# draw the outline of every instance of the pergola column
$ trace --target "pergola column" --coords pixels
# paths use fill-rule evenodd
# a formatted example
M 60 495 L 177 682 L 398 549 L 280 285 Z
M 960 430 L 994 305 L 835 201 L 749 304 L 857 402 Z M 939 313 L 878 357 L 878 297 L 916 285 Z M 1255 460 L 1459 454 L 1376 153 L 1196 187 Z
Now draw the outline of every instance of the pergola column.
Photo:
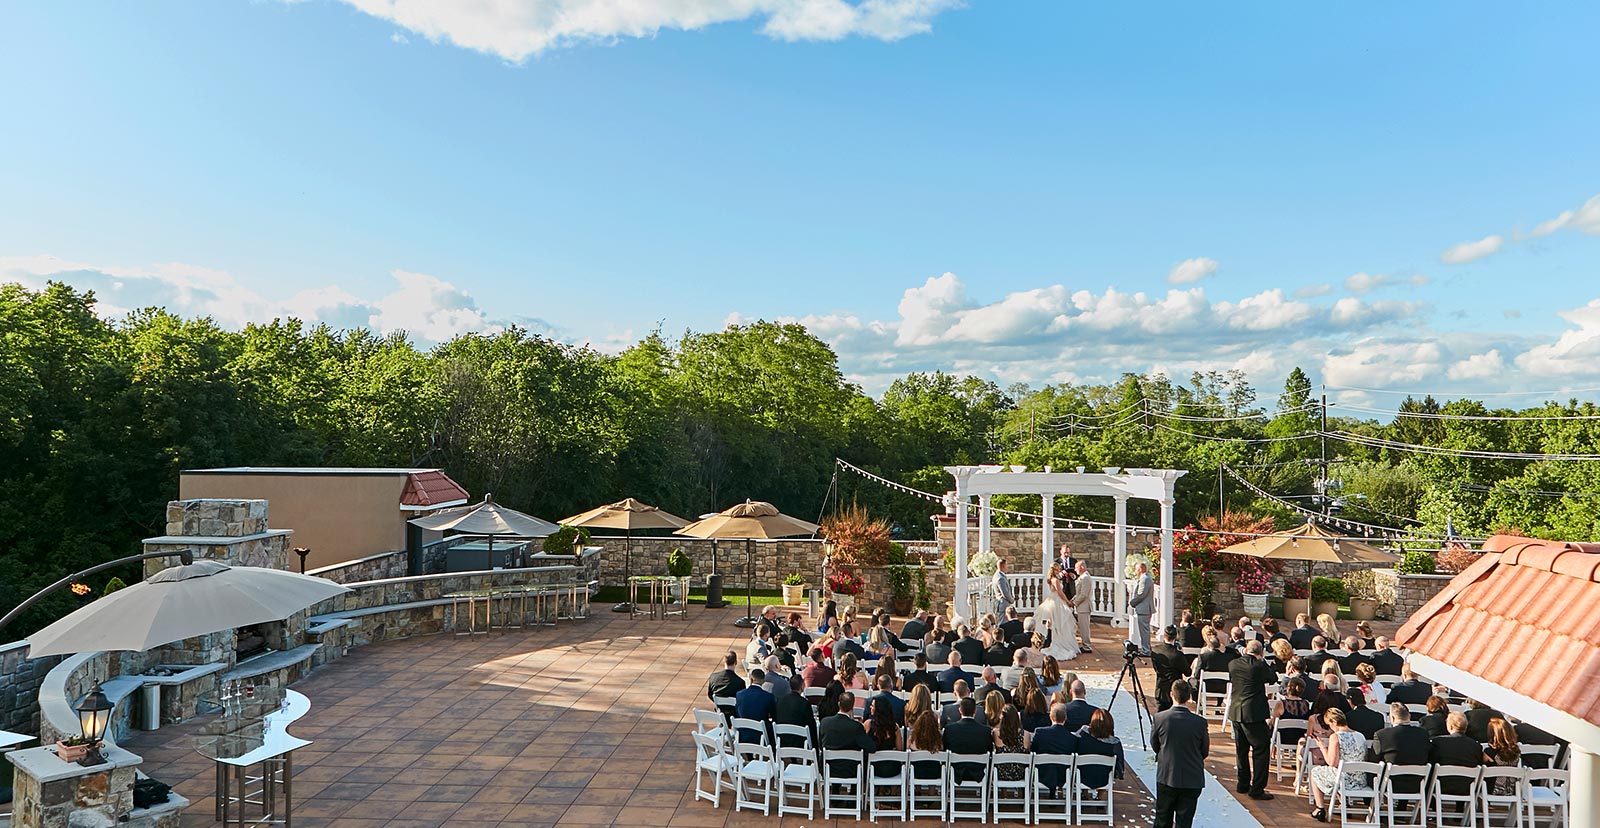
M 979 507 L 979 542 L 980 552 L 992 552 L 991 539 L 991 495 L 981 493 L 978 497 Z
M 1116 496 L 1115 501 L 1115 512 L 1113 545 L 1114 549 L 1114 570 L 1111 574 L 1114 590 L 1114 611 L 1112 622 L 1114 626 L 1125 623 L 1127 612 L 1127 587 L 1125 577 L 1125 570 L 1127 550 L 1127 496 Z
M 958 618 L 965 618 L 968 596 L 968 544 L 969 540 L 967 478 L 963 475 L 956 475 L 955 556 L 954 611 Z
M 1161 554 L 1160 567 L 1160 593 L 1157 611 L 1157 625 L 1162 628 L 1174 623 L 1173 616 L 1174 591 L 1173 552 L 1173 522 L 1174 500 L 1164 498 L 1160 503 L 1160 550 Z
M 1048 574 L 1054 555 L 1054 494 L 1042 494 L 1042 523 L 1041 527 L 1042 543 L 1042 555 L 1041 574 Z
M 1569 748 L 1571 752 L 1570 768 L 1571 778 L 1568 788 L 1569 795 L 1570 817 L 1568 824 L 1575 826 L 1587 826 L 1600 825 L 1600 757 L 1573 742 Z

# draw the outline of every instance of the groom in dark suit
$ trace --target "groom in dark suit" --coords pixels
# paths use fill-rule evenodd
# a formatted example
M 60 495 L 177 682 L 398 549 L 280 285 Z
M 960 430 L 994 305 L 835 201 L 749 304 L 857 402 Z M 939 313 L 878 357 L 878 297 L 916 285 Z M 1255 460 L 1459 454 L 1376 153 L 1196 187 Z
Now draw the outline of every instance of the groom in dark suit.
M 1187 707 L 1193 693 L 1187 681 L 1179 680 L 1173 684 L 1171 695 L 1173 706 L 1155 715 L 1152 721 L 1151 746 L 1158 759 L 1155 828 L 1191 828 L 1199 797 L 1205 785 L 1204 761 L 1209 751 L 1208 722 Z

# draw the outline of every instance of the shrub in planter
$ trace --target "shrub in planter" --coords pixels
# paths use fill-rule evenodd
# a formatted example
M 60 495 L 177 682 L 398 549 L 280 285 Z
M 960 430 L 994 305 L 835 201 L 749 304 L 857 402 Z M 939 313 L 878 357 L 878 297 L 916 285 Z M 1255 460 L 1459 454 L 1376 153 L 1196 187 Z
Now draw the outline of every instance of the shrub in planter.
M 1319 576 L 1312 579 L 1310 590 L 1310 597 L 1314 604 L 1328 603 L 1343 604 L 1348 600 L 1348 594 L 1344 582 L 1336 578 Z
M 914 595 L 912 588 L 912 567 L 905 565 L 891 565 L 886 568 L 890 592 L 890 602 L 895 613 L 899 615 L 907 615 L 911 607 Z
M 782 583 L 783 602 L 788 606 L 795 606 L 800 604 L 804 599 L 805 576 L 798 572 L 787 575 Z
M 580 538 L 587 544 L 591 536 L 587 529 L 580 527 L 562 526 L 558 531 L 544 538 L 541 547 L 544 553 L 554 555 L 571 555 L 576 542 Z
M 916 582 L 916 606 L 920 609 L 927 610 L 931 608 L 931 591 L 927 584 L 926 571 L 924 566 L 917 567 Z
M 693 561 L 690 555 L 680 548 L 676 548 L 668 555 L 667 562 L 668 574 L 674 577 L 690 577 L 693 567 Z
M 1285 582 L 1284 597 L 1290 599 L 1306 599 L 1310 597 L 1309 588 L 1305 580 L 1290 580 Z
M 1358 620 L 1370 620 L 1376 617 L 1378 595 L 1376 575 L 1370 570 L 1360 570 L 1345 574 L 1343 584 L 1348 594 L 1352 617 Z
M 1206 617 L 1210 614 L 1208 606 L 1211 602 L 1215 588 L 1215 580 L 1211 573 L 1198 565 L 1192 565 L 1184 570 L 1190 586 L 1190 607 L 1196 617 Z
M 1424 550 L 1413 550 L 1406 552 L 1402 560 L 1395 568 L 1401 574 L 1433 574 L 1435 570 L 1435 561 L 1432 554 Z

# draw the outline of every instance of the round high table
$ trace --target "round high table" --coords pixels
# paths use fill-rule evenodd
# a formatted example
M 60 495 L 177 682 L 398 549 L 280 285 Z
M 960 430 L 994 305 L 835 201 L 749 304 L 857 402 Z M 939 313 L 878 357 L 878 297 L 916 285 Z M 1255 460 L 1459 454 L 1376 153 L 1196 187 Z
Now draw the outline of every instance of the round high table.
M 293 795 L 293 752 L 314 742 L 290 735 L 285 728 L 310 710 L 309 699 L 297 691 L 285 690 L 259 698 L 230 697 L 211 702 L 222 714 L 205 725 L 195 741 L 196 751 L 214 761 L 216 781 L 216 819 L 226 826 L 281 825 L 292 828 Z

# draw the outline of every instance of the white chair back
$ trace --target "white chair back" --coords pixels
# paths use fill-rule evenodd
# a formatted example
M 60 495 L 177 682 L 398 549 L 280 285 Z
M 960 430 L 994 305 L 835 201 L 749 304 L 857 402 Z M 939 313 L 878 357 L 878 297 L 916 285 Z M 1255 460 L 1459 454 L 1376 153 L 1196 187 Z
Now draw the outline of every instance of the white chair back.
M 1033 791 L 1035 822 L 1056 821 L 1073 823 L 1072 792 L 1075 785 L 1074 775 L 1075 755 L 1038 754 L 1034 755 Z M 1058 799 L 1052 799 L 1050 790 L 1041 780 L 1046 768 L 1061 771 L 1062 789 L 1067 792 Z
M 1514 825 L 1521 828 L 1525 801 L 1524 790 L 1526 783 L 1527 769 L 1519 766 L 1504 767 L 1500 766 L 1487 766 L 1480 769 L 1479 779 L 1475 787 L 1482 824 L 1488 826 L 1497 822 L 1497 812 L 1503 812 L 1504 820 L 1503 824 Z M 1503 788 L 1507 782 L 1511 789 L 1511 793 L 1495 793 L 1498 781 Z
M 905 751 L 875 751 L 870 757 L 865 779 L 868 790 L 869 819 L 875 822 L 879 816 L 891 817 L 901 820 L 907 819 L 909 804 L 909 753 Z M 882 774 L 882 770 L 894 770 L 889 775 Z
M 758 744 L 769 745 L 767 723 L 766 721 L 735 717 L 730 721 L 734 732 L 732 737 L 736 743 L 751 739 L 752 735 L 755 737 L 753 741 Z
M 1442 827 L 1454 824 L 1471 828 L 1477 821 L 1477 798 L 1474 793 L 1481 769 L 1447 765 L 1435 765 L 1428 791 L 1429 802 L 1433 809 L 1433 825 Z M 1443 783 L 1449 780 L 1455 780 L 1465 783 L 1467 787 L 1467 794 L 1444 793 Z M 1446 810 L 1445 805 L 1463 805 L 1460 811 Z
M 737 759 L 727 751 L 725 741 L 702 733 L 693 733 L 692 737 L 696 751 L 696 799 L 706 799 L 716 807 L 720 806 L 721 791 L 737 792 L 733 774 L 738 766 Z M 704 782 L 707 776 L 711 779 L 709 788 Z
M 1025 823 L 1032 813 L 1033 762 L 1032 754 L 1016 752 L 996 752 L 991 758 L 990 788 L 989 793 L 992 820 L 996 822 L 1014 818 Z M 1009 775 L 1019 776 L 1014 780 L 1003 779 Z
M 776 745 L 814 749 L 811 741 L 810 729 L 804 725 L 780 724 L 774 723 L 772 727 Z M 798 738 L 798 745 L 794 742 Z M 786 736 L 791 738 L 785 740 Z
M 861 780 L 865 771 L 865 754 L 859 750 L 825 749 L 823 753 L 823 768 L 824 782 L 828 787 L 823 793 L 825 819 L 837 816 L 850 816 L 859 820 L 863 815 L 862 803 L 864 799 Z M 841 766 L 835 772 L 835 764 Z M 853 772 L 846 771 L 853 766 Z
M 1529 769 L 1525 778 L 1526 812 L 1529 826 L 1538 826 L 1542 817 L 1553 828 L 1567 828 L 1570 808 L 1569 792 L 1570 774 L 1566 769 Z
M 821 779 L 815 750 L 808 746 L 804 748 L 778 747 L 777 754 L 779 764 L 778 787 L 778 815 L 797 814 L 813 818 Z
M 1431 765 L 1405 765 L 1384 763 L 1380 785 L 1380 805 L 1387 828 L 1396 828 L 1402 818 L 1405 825 L 1424 823 L 1427 810 L 1427 794 L 1429 777 L 1432 769 Z M 1415 779 L 1415 792 L 1401 792 L 1396 790 L 1396 783 L 1408 779 Z
M 1382 783 L 1383 765 L 1374 762 L 1346 760 L 1340 762 L 1338 785 L 1334 792 L 1334 798 L 1343 825 L 1376 828 L 1380 825 L 1379 793 Z
M 1113 772 L 1116 763 L 1113 757 L 1088 754 L 1077 754 L 1072 777 L 1073 805 L 1077 823 L 1105 822 L 1108 826 L 1114 824 Z M 1107 771 L 1105 786 L 1090 788 L 1083 783 L 1082 772 L 1087 767 L 1104 767 Z
M 907 819 L 913 820 L 919 817 L 930 817 L 941 820 L 945 819 L 947 812 L 948 784 L 948 753 L 941 751 L 937 752 L 914 750 L 908 753 L 908 770 L 910 793 Z M 926 768 L 930 762 L 937 765 L 937 774 L 932 777 L 917 777 L 917 769 L 919 765 Z
M 778 768 L 772 748 L 764 743 L 739 743 L 734 746 L 734 753 L 738 764 L 734 775 L 737 781 L 735 811 L 745 809 L 760 810 L 763 815 L 768 815 L 776 804 L 776 784 Z
M 961 754 L 947 752 L 949 803 L 948 820 L 952 822 L 961 819 L 975 819 L 986 822 L 988 816 L 988 781 L 990 773 L 990 754 Z M 970 777 L 975 773 L 979 774 L 976 779 L 963 777 Z

